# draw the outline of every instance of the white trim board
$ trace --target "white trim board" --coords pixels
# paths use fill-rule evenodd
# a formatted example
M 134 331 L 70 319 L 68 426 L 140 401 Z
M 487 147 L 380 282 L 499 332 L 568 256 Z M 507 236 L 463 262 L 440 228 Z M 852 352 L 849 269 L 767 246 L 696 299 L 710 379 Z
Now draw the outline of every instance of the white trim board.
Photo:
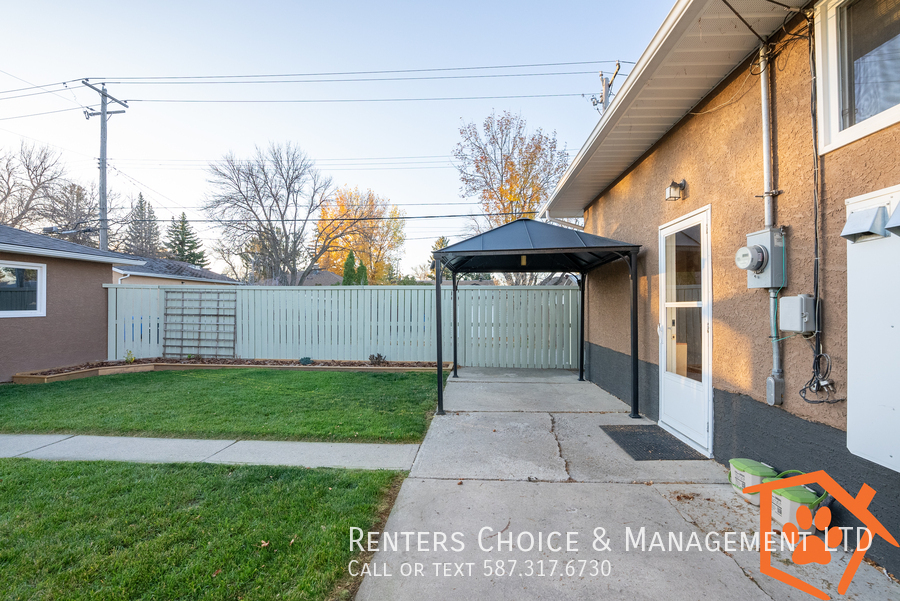
M 47 280 L 46 275 L 47 268 L 45 264 L 30 263 L 13 261 L 0 260 L 0 266 L 27 269 L 37 270 L 38 274 L 38 281 L 36 305 L 36 310 L 32 311 L 0 311 L 0 318 L 17 318 L 46 317 Z

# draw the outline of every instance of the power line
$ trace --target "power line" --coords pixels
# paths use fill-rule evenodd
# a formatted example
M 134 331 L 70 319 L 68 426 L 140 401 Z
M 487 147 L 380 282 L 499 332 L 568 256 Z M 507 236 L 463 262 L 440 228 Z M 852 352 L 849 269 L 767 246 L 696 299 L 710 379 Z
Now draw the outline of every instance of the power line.
M 207 75 L 185 76 L 110 77 L 105 79 L 113 80 L 113 79 L 133 82 L 145 80 L 183 80 L 257 78 L 317 77 L 336 76 L 391 74 L 441 72 L 500 69 L 548 67 L 614 63 L 616 60 L 602 60 L 598 61 L 590 61 L 524 64 L 433 68 L 362 71 L 330 72 L 306 73 L 270 74 Z M 630 61 L 618 61 L 627 64 L 637 64 Z
M 389 203 L 390 206 L 439 206 L 462 205 L 472 206 L 473 205 L 479 205 L 482 203 L 477 201 L 469 202 L 461 202 L 456 201 L 452 202 L 437 202 L 425 203 L 421 202 L 415 203 Z M 204 210 L 204 207 L 186 206 L 178 205 L 177 208 L 188 210 Z M 369 206 L 367 203 L 363 204 L 355 203 L 353 204 L 346 204 L 342 206 L 354 207 Z M 171 210 L 174 207 L 171 207 L 160 206 L 155 208 Z M 136 181 L 138 180 L 133 180 L 136 184 L 143 185 Z M 170 201 L 175 202 L 174 200 L 170 199 Z M 111 168 L 116 169 L 112 165 Z
M 538 213 L 536 211 L 525 211 L 519 212 L 482 213 L 476 214 L 436 215 L 414 216 L 376 216 L 356 218 L 320 218 L 298 219 L 279 219 L 274 221 L 280 223 L 313 222 L 356 221 L 360 222 L 384 220 L 404 220 L 435 219 L 504 216 L 518 216 Z M 237 223 L 255 223 L 256 219 L 187 219 L 192 223 L 214 223 L 218 224 Z M 143 222 L 168 222 L 166 219 L 146 219 L 134 221 Z
M 10 117 L 4 117 L 0 118 L 0 121 L 3 121 L 17 119 L 32 117 L 58 113 L 67 112 L 77 110 L 82 110 L 82 107 L 75 107 L 71 108 L 63 109 L 58 110 L 35 113 L 23 115 L 19 115 Z
M 60 85 L 65 86 L 69 83 L 80 81 L 81 78 L 59 82 L 55 82 L 53 83 L 40 85 L 32 84 L 15 76 L 5 72 L 2 72 L 7 75 L 25 83 L 29 83 L 29 87 L 0 91 L 0 94 L 14 93 L 16 92 L 27 91 L 35 89 L 42 89 Z
M 0 70 L 0 73 L 2 73 L 17 80 L 27 84 L 35 88 L 44 89 L 53 85 L 53 84 L 46 86 L 38 86 L 26 80 L 5 71 Z M 82 109 L 88 108 L 76 101 L 76 100 L 62 96 L 55 92 L 50 92 L 62 99 L 77 105 Z M 63 85 L 67 83 L 69 82 L 63 82 Z
M 57 90 L 50 89 L 33 92 L 12 96 L 0 97 L 0 101 L 4 101 L 29 97 L 37 96 L 47 94 L 53 94 L 59 96 L 57 92 L 66 90 L 66 88 L 61 88 Z M 60 96 L 61 98 L 66 99 L 65 97 Z
M 588 96 L 597 92 L 585 92 L 581 93 L 492 96 L 446 97 L 416 98 L 390 98 L 360 99 L 226 99 L 129 99 L 128 102 L 162 103 L 232 104 L 261 104 L 324 103 L 389 102 L 419 102 L 442 101 L 481 100 L 548 98 Z
M 352 83 L 389 82 L 473 79 L 557 76 L 574 75 L 594 75 L 596 71 L 564 71 L 562 72 L 485 74 L 396 77 L 362 78 L 320 79 L 288 79 L 266 80 L 227 80 L 163 81 L 144 81 L 102 80 L 107 84 L 142 85 L 228 85 L 291 84 L 332 83 Z
M 439 158 L 451 158 L 452 155 L 420 155 L 416 156 L 371 157 L 326 158 L 316 159 L 316 162 L 341 161 L 359 161 L 382 160 L 430 159 Z M 219 161 L 222 159 L 182 159 L 160 158 L 144 158 L 136 158 L 126 159 L 120 158 L 116 159 L 110 158 L 110 160 L 125 161 L 167 162 L 203 162 L 205 163 Z M 236 160 L 233 162 L 242 163 L 257 162 L 253 159 L 247 159 L 245 160 Z M 271 162 L 268 158 L 265 162 Z

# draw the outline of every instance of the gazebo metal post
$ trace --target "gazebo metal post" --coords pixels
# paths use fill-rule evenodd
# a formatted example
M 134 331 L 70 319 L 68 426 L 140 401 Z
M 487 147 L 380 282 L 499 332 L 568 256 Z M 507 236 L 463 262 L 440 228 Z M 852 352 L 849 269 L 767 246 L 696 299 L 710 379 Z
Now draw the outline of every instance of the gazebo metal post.
M 638 297 L 637 250 L 632 250 L 629 254 L 629 262 L 631 286 L 631 369 L 631 390 L 632 394 L 631 411 L 630 417 L 636 419 L 641 417 L 639 413 L 639 367 L 638 334 L 638 315 L 637 311 Z
M 442 362 L 442 329 L 441 306 L 442 294 L 441 296 L 442 273 L 443 263 L 437 256 L 435 259 L 435 278 L 436 294 L 435 298 L 436 336 L 437 381 L 438 389 L 438 403 L 436 415 L 444 415 L 443 404 L 443 385 Z
M 579 279 L 580 297 L 580 310 L 579 333 L 579 381 L 584 381 L 585 347 L 585 309 L 586 287 L 586 273 L 582 272 Z
M 453 359 L 453 378 L 458 378 L 457 367 L 458 360 L 457 357 L 458 335 L 459 337 L 458 328 L 457 310 L 458 298 L 458 276 L 457 272 L 452 272 L 452 307 L 453 311 L 452 318 Z

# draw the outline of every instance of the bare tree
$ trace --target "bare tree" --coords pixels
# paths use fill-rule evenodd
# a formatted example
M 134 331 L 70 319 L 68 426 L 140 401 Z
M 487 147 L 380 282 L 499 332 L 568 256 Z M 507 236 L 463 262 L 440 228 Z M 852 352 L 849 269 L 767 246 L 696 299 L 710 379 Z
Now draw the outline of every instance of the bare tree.
M 73 182 L 68 182 L 58 186 L 52 197 L 42 204 L 37 213 L 41 220 L 59 228 L 60 230 L 73 233 L 59 235 L 65 240 L 86 246 L 99 248 L 99 200 L 96 187 L 92 185 L 85 187 Z
M 360 220 L 368 216 L 365 207 L 359 207 L 351 214 L 327 220 L 324 227 L 316 227 L 323 204 L 329 200 L 333 190 L 332 179 L 318 172 L 313 162 L 301 149 L 289 143 L 282 145 L 272 144 L 265 150 L 257 148 L 251 160 L 240 160 L 231 153 L 209 167 L 209 182 L 214 187 L 203 207 L 209 217 L 217 222 L 222 231 L 220 250 L 249 254 L 240 263 L 250 262 L 252 272 L 261 269 L 271 275 L 271 279 L 282 285 L 301 285 L 317 260 L 328 251 L 337 240 L 358 229 Z
M 57 190 L 64 182 L 64 169 L 60 162 L 59 154 L 51 150 L 48 146 L 38 147 L 22 142 L 18 153 L 4 152 L 0 154 L 0 223 L 13 227 L 24 228 L 33 225 L 41 219 L 41 212 L 52 199 Z

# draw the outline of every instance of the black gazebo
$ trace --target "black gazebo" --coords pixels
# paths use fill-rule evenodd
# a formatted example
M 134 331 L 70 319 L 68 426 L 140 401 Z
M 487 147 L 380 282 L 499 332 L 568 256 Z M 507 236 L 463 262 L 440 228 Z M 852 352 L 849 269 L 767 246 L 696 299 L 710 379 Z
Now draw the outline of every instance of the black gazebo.
M 457 377 L 457 349 L 458 333 L 457 306 L 458 274 L 478 272 L 567 272 L 580 274 L 579 283 L 581 302 L 579 330 L 579 381 L 584 381 L 585 311 L 585 275 L 593 269 L 617 260 L 625 260 L 629 263 L 631 286 L 631 348 L 632 394 L 631 417 L 638 418 L 638 379 L 637 256 L 641 246 L 594 235 L 569 228 L 529 219 L 519 219 L 434 252 L 436 293 L 438 405 L 437 415 L 443 415 L 442 336 L 441 297 L 442 265 L 452 273 L 453 341 L 453 377 Z

